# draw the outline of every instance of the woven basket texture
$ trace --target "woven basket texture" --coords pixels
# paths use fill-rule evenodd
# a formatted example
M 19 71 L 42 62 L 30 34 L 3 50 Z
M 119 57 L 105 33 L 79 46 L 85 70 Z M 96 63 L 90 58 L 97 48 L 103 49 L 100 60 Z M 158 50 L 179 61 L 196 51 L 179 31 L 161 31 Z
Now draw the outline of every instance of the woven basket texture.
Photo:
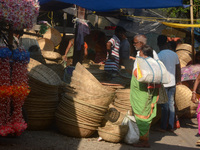
M 176 86 L 175 101 L 176 105 L 178 109 L 178 110 L 182 110 L 188 108 L 193 105 L 193 104 L 192 100 L 191 102 L 192 92 L 187 86 L 183 85 L 178 85 Z
M 192 54 L 192 46 L 189 44 L 184 44 L 186 43 L 182 44 L 179 44 L 176 48 L 176 52 L 181 51 L 185 51 L 187 53 Z M 196 53 L 196 52 L 195 51 L 195 53 Z
M 48 119 L 50 118 L 40 118 L 36 117 L 38 118 L 28 118 L 27 127 L 28 125 L 27 129 L 30 130 L 44 130 L 50 128 L 54 120 L 53 118 Z
M 67 100 L 64 99 L 61 99 L 66 101 L 68 100 L 72 100 L 70 101 L 73 102 L 74 106 L 74 108 L 80 107 L 78 108 L 81 109 L 87 110 L 87 109 L 92 111 L 97 114 L 97 113 L 101 115 L 104 115 L 106 112 L 108 108 L 109 107 L 98 106 L 100 105 L 95 105 L 87 103 L 84 101 L 78 99 L 72 98 L 74 99 L 69 99 L 67 98 Z
M 56 29 L 54 28 L 49 28 L 43 36 L 43 37 L 48 39 L 52 41 L 53 42 L 55 47 L 59 45 L 62 39 L 60 32 Z
M 63 78 L 64 74 L 64 66 L 60 64 L 46 64 L 46 66 L 54 71 L 60 78 L 61 80 Z
M 193 118 L 196 114 L 196 110 L 198 106 L 198 104 L 193 104 L 195 103 L 191 104 L 192 105 L 188 108 L 184 109 L 182 117 L 185 118 Z
M 39 45 L 40 49 L 44 51 L 54 51 L 54 43 L 50 40 L 46 38 L 41 38 L 37 40 Z
M 81 113 L 79 114 L 83 113 L 81 114 L 86 115 L 89 117 L 98 119 L 102 119 L 104 117 L 104 113 L 96 111 L 93 111 L 93 109 L 91 109 L 88 107 L 82 107 L 82 105 L 78 103 L 75 103 L 69 100 L 61 100 L 60 104 L 59 105 L 59 106 L 62 105 L 65 107 L 66 107 L 72 111 L 76 113 Z M 86 109 L 87 108 L 89 109 Z
M 128 126 L 126 125 L 109 125 L 111 126 L 99 127 L 98 129 L 98 133 L 100 137 L 106 141 L 110 142 L 114 142 L 115 143 L 119 142 L 123 140 L 128 131 Z
M 106 93 L 114 93 L 114 90 L 106 87 L 102 85 L 99 81 L 97 82 L 91 79 L 88 75 L 82 74 L 75 69 L 73 72 L 73 73 L 72 77 L 76 80 L 77 80 L 83 83 L 84 85 L 82 86 L 86 86 L 86 85 L 94 87 L 95 85 L 95 90 L 97 87 L 97 89 L 105 92 Z M 87 71 L 85 68 L 85 72 Z M 87 73 L 91 75 L 89 72 Z M 94 78 L 96 79 L 95 76 Z
M 61 133 L 71 137 L 83 138 L 87 138 L 91 136 L 96 130 L 97 129 L 89 127 L 86 125 L 77 125 L 70 122 L 66 122 L 60 119 L 61 118 L 56 118 L 56 125 L 58 129 Z
M 188 52 L 182 51 L 177 51 L 176 53 L 178 56 L 179 60 L 181 60 L 187 64 L 188 63 L 192 60 L 191 54 L 186 53 Z
M 130 94 L 130 89 L 118 89 L 114 92 L 117 94 L 126 94 L 124 93 L 129 94 Z
M 83 76 L 85 76 L 89 79 L 100 85 L 102 84 L 88 71 L 88 70 L 78 62 L 75 67 L 75 70 Z M 111 91 L 114 90 L 108 87 L 105 87 L 109 90 L 107 91 Z
M 64 116 L 75 120 L 84 122 L 94 124 L 98 124 L 96 125 L 100 126 L 100 123 L 102 119 L 102 116 L 101 118 L 97 116 L 96 117 L 92 116 L 88 113 L 87 114 L 77 110 L 78 109 L 74 110 L 73 105 L 72 107 L 68 106 L 66 107 L 62 105 L 59 105 L 56 112 L 63 115 Z
M 104 90 L 107 89 L 102 87 L 104 86 L 100 87 L 95 85 L 97 84 L 92 84 L 92 82 L 89 82 L 92 80 L 89 80 L 86 82 L 80 80 L 80 79 L 78 80 L 74 77 L 72 75 L 71 80 L 70 86 L 75 88 L 76 90 L 74 91 L 78 92 L 80 89 L 80 91 L 84 91 L 90 95 L 99 95 L 110 94 L 111 96 L 115 94 L 114 93 L 110 91 L 106 90 L 108 91 Z
M 42 55 L 45 59 L 54 60 L 61 60 L 62 58 L 62 57 L 58 52 L 48 51 L 41 51 Z
M 33 59 L 30 59 L 30 61 L 28 65 L 28 75 L 44 83 L 51 85 L 55 85 L 57 86 L 61 84 L 61 80 L 59 76 L 51 69 L 37 61 Z

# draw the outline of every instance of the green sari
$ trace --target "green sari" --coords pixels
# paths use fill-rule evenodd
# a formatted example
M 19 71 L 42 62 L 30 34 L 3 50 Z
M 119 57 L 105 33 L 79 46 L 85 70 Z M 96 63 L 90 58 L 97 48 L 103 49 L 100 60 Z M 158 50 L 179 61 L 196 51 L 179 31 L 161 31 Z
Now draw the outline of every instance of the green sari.
M 148 84 L 144 83 L 138 82 L 135 76 L 133 74 L 131 81 L 131 85 L 130 100 L 133 111 L 135 116 L 136 122 L 138 126 L 140 133 L 140 139 L 143 140 L 148 140 L 149 138 L 149 131 L 151 123 L 153 119 L 156 115 L 157 107 L 158 95 L 159 91 L 158 88 L 154 88 L 148 89 Z

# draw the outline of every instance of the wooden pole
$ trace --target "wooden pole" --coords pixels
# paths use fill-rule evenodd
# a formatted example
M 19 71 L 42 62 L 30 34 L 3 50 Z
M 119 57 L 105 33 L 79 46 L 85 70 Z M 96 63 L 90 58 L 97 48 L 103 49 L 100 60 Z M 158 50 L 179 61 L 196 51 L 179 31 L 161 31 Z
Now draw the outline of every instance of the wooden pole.
M 195 28 L 191 27 L 191 38 L 192 52 L 192 64 L 196 63 L 195 62 L 194 46 L 194 29 Z M 195 23 L 194 22 L 193 11 L 193 0 L 190 0 L 190 14 L 191 24 Z

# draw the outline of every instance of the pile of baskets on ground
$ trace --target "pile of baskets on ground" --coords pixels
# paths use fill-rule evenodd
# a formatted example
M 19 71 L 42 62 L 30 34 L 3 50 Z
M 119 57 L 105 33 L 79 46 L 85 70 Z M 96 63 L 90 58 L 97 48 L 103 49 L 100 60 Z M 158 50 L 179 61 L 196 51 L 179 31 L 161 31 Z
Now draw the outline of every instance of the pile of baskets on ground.
M 56 111 L 56 125 L 60 132 L 69 136 L 76 137 L 88 137 L 92 135 L 97 129 L 100 125 L 104 116 L 108 109 L 109 104 L 113 101 L 114 95 L 114 90 L 110 88 L 104 86 L 85 68 L 78 62 L 73 73 L 70 85 L 66 86 L 66 91 L 61 100 Z
M 113 104 L 117 110 L 125 114 L 129 111 L 130 112 L 132 112 L 132 109 L 130 101 L 130 89 L 117 89 L 115 92 L 115 99 L 113 103 Z
M 58 87 L 60 86 L 61 82 L 60 78 L 59 77 L 54 71 L 37 61 L 33 59 L 30 59 L 30 63 L 28 65 L 29 85 L 31 89 L 31 91 L 29 95 L 25 101 L 24 106 L 27 116 L 28 129 L 33 130 L 40 130 L 48 128 L 51 126 L 55 118 L 55 111 L 57 107 L 59 101 L 58 96 Z

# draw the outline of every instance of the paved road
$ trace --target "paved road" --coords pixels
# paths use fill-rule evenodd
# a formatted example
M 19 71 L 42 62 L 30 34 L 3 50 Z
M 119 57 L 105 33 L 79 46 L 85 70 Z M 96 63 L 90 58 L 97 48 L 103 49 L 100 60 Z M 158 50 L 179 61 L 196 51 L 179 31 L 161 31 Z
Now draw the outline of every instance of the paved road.
M 116 144 L 103 141 L 97 142 L 98 136 L 97 134 L 90 138 L 83 138 L 81 139 L 68 137 L 59 133 L 54 129 L 46 131 L 25 131 L 20 137 L 14 138 L 6 138 L 0 137 L 0 150 L 126 150 L 139 149 L 137 148 L 133 148 L 132 146 L 121 143 Z M 175 133 L 162 133 L 151 130 L 150 133 L 150 138 L 151 148 L 146 149 L 153 150 L 160 150 L 158 149 L 166 150 L 191 150 L 200 149 L 200 147 L 196 147 L 195 143 L 200 138 L 197 133 L 198 133 L 198 129 L 196 118 L 191 119 L 180 119 L 181 128 L 176 130 Z

